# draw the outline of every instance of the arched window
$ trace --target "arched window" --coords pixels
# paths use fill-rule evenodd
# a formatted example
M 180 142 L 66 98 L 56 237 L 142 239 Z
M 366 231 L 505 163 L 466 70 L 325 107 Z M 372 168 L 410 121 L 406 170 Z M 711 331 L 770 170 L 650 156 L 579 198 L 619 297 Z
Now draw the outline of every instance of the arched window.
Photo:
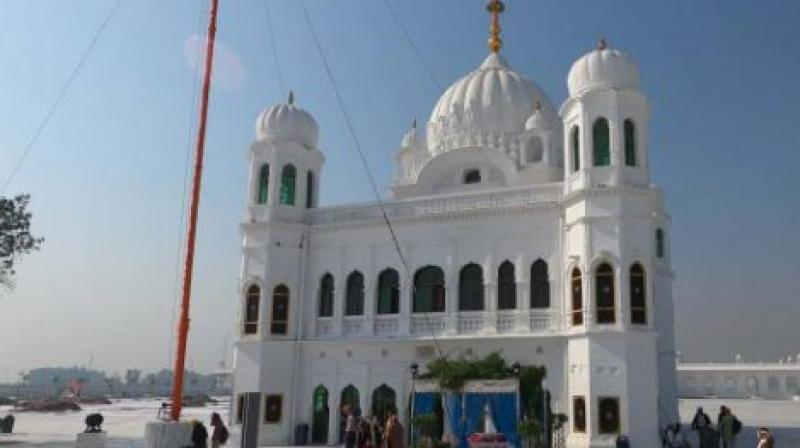
M 469 169 L 464 172 L 463 177 L 463 184 L 473 184 L 481 182 L 481 174 L 479 169 Z
M 593 140 L 593 166 L 606 166 L 610 165 L 610 149 L 609 124 L 607 120 L 601 117 L 594 121 L 592 132 Z
M 595 276 L 596 322 L 599 324 L 607 324 L 615 322 L 615 309 L 614 276 L 613 268 L 607 263 L 603 263 L 596 268 Z
M 269 164 L 264 163 L 261 168 L 259 174 L 258 186 L 257 191 L 257 204 L 266 204 L 268 200 L 269 182 L 270 169 Z
M 280 203 L 286 205 L 295 205 L 296 173 L 296 168 L 291 164 L 283 167 L 281 178 L 280 199 Z
M 548 270 L 547 263 L 541 259 L 537 259 L 531 266 L 530 279 L 530 304 L 531 308 L 548 308 L 550 305 L 550 294 Z
M 661 228 L 657 228 L 655 233 L 656 253 L 657 258 L 664 258 L 665 254 L 665 243 L 664 232 Z
M 272 311 L 270 331 L 272 335 L 287 335 L 289 311 L 289 289 L 284 285 L 278 285 L 273 289 L 272 306 Z
M 572 325 L 578 326 L 583 324 L 583 308 L 582 301 L 583 303 L 582 290 L 582 275 L 580 269 L 576 267 L 572 270 L 571 277 L 571 294 L 572 316 Z
M 312 444 L 322 445 L 327 444 L 328 440 L 329 418 L 328 391 L 323 385 L 319 385 L 314 389 L 313 396 L 311 439 Z
M 381 272 L 378 277 L 377 314 L 395 314 L 399 313 L 400 288 L 399 281 L 399 273 L 395 270 L 390 268 Z
M 484 291 L 482 269 L 480 266 L 474 263 L 470 263 L 463 267 L 460 272 L 459 281 L 459 311 L 479 311 L 484 309 Z
M 573 428 L 574 432 L 586 433 L 586 411 L 585 400 L 583 396 L 577 396 L 573 398 Z
M 625 158 L 625 164 L 628 166 L 637 166 L 637 152 L 636 145 L 637 141 L 636 131 L 634 123 L 631 119 L 626 119 L 624 122 L 624 136 Z
M 379 425 L 384 425 L 388 416 L 397 413 L 397 399 L 395 391 L 384 383 L 373 391 L 371 409 L 370 415 L 377 417 Z
M 500 266 L 498 270 L 498 283 L 497 287 L 498 301 L 498 309 L 516 309 L 516 291 L 515 270 L 514 266 L 511 262 L 506 260 Z
M 619 398 L 604 397 L 599 399 L 598 413 L 599 421 L 599 434 L 616 434 L 620 432 L 620 417 Z
M 261 291 L 259 285 L 252 285 L 247 289 L 244 315 L 243 330 L 244 334 L 254 334 L 258 332 L 259 311 Z
M 314 208 L 314 175 L 312 171 L 308 171 L 306 179 L 306 208 Z
M 646 306 L 645 272 L 641 264 L 635 262 L 630 269 L 630 294 L 631 324 L 647 324 Z
M 414 313 L 445 312 L 445 280 L 443 271 L 439 267 L 433 266 L 427 266 L 420 269 L 415 273 L 414 280 L 414 288 L 412 310 Z
M 571 133 L 572 160 L 572 171 L 575 172 L 580 170 L 580 132 L 578 126 L 573 126 Z
M 358 271 L 354 271 L 347 277 L 346 292 L 345 315 L 352 316 L 363 315 L 364 311 L 364 276 Z
M 319 306 L 318 313 L 319 317 L 332 317 L 334 308 L 334 278 L 330 273 L 326 273 L 320 280 L 319 299 Z
M 339 443 L 344 443 L 344 437 L 347 418 L 347 414 L 345 413 L 346 407 L 355 412 L 360 411 L 360 395 L 358 389 L 350 383 L 342 391 L 340 396 L 339 411 L 340 412 Z

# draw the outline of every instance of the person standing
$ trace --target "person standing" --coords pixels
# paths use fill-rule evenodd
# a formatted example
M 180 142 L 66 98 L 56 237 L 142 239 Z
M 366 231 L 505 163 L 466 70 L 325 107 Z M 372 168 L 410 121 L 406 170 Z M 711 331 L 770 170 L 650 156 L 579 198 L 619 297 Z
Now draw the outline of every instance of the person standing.
M 756 448 L 774 448 L 775 444 L 775 441 L 768 428 L 763 427 L 758 429 L 758 444 Z
M 206 448 L 207 444 L 208 434 L 206 429 L 202 422 L 195 420 L 192 423 L 192 431 L 191 436 L 192 448 Z
M 211 415 L 210 425 L 213 427 L 211 439 L 211 444 L 212 448 L 218 448 L 226 443 L 228 438 L 228 430 L 224 424 L 219 414 L 214 411 Z
M 699 445 L 700 448 L 710 448 L 711 438 L 712 440 L 711 433 L 712 430 L 711 425 L 711 421 L 708 415 L 705 414 L 702 407 L 698 407 L 691 424 L 691 429 L 697 433 Z
M 346 415 L 345 426 L 345 430 L 344 434 L 345 448 L 355 448 L 357 441 L 357 436 L 358 424 L 357 419 L 350 405 L 345 405 L 342 412 Z
M 387 420 L 385 435 L 386 448 L 405 448 L 403 430 L 402 426 L 396 414 L 392 413 Z
M 729 408 L 725 406 L 720 406 L 720 413 L 718 419 L 718 429 L 722 442 L 722 448 L 735 448 L 736 430 L 736 419 Z

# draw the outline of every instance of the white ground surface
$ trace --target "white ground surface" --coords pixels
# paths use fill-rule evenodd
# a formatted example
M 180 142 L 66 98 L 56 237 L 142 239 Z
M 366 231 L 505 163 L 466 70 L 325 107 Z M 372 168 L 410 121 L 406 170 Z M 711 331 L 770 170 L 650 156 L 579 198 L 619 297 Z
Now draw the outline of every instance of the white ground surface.
M 7 446 L 39 448 L 74 448 L 75 434 L 83 429 L 85 414 L 99 411 L 105 416 L 104 428 L 109 434 L 108 448 L 141 448 L 145 423 L 154 418 L 162 400 L 119 400 L 108 406 L 88 406 L 81 412 L 58 413 L 54 414 L 16 413 L 15 435 L 0 435 L 0 446 Z M 693 399 L 680 401 L 680 411 L 682 420 L 687 428 L 697 406 L 702 406 L 714 421 L 720 404 L 729 405 L 745 426 L 737 448 L 755 448 L 755 427 L 768 426 L 776 436 L 778 448 L 800 448 L 800 402 L 782 401 Z M 211 412 L 219 412 L 227 422 L 227 403 L 222 403 L 202 408 L 186 408 L 184 418 L 201 420 L 207 423 Z M 0 406 L 0 416 L 5 415 L 10 408 Z M 236 441 L 232 434 L 232 442 Z M 228 444 L 233 448 L 236 444 Z
M 84 419 L 87 414 L 97 412 L 104 415 L 103 429 L 108 433 L 109 438 L 106 448 L 142 448 L 145 422 L 154 420 L 163 399 L 143 399 L 141 400 L 114 400 L 113 405 L 84 406 L 81 412 L 50 413 L 14 413 L 16 419 L 13 435 L 0 434 L 0 446 L 48 448 L 74 448 L 76 434 L 85 428 Z M 183 418 L 201 420 L 207 425 L 211 412 L 219 412 L 227 422 L 228 406 L 226 401 L 200 408 L 183 408 Z M 11 408 L 0 406 L 0 416 L 5 416 Z

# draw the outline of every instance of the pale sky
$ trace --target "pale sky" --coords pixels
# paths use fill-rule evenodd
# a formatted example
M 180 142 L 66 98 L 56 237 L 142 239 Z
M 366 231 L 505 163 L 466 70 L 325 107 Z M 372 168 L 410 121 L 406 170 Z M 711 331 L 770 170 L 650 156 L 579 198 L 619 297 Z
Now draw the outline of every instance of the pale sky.
M 503 21 L 504 55 L 512 66 L 542 86 L 558 107 L 566 96 L 566 76 L 572 62 L 605 36 L 612 47 L 630 52 L 640 65 L 643 88 L 653 107 L 650 134 L 652 177 L 664 189 L 673 220 L 672 241 L 678 344 L 690 360 L 728 360 L 738 351 L 747 359 L 769 360 L 800 351 L 796 328 L 800 305 L 796 284 L 800 263 L 800 200 L 800 135 L 796 131 L 800 61 L 800 3 L 793 1 L 545 1 L 507 0 Z M 173 310 L 179 277 L 176 263 L 183 227 L 179 225 L 187 148 L 191 141 L 196 78 L 192 45 L 205 30 L 205 1 L 124 0 L 6 193 L 31 192 L 35 232 L 47 238 L 42 250 L 20 261 L 16 288 L 0 296 L 0 381 L 14 380 L 18 371 L 49 365 L 87 365 L 117 372 L 130 367 L 158 370 L 170 361 Z M 190 366 L 207 371 L 216 367 L 231 342 L 238 303 L 239 236 L 237 226 L 243 214 L 247 151 L 258 113 L 294 89 L 299 104 L 317 117 L 326 164 L 321 176 L 321 205 L 371 200 L 368 184 L 296 0 L 270 0 L 281 79 L 271 49 L 262 0 L 221 0 L 218 61 L 211 106 L 198 242 L 189 354 Z M 487 20 L 483 0 L 389 0 L 442 87 L 432 80 L 381 0 L 306 0 L 369 161 L 383 189 L 390 185 L 393 153 L 413 117 L 425 121 L 443 88 L 478 65 L 485 55 Z M 4 0 L 0 26 L 0 179 L 5 181 L 112 4 L 112 0 Z

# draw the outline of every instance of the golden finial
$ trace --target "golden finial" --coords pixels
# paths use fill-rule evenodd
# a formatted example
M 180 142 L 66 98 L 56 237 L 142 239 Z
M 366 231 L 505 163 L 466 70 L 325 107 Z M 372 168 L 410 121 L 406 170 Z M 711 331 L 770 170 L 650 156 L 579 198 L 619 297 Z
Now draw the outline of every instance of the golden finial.
M 294 98 L 295 100 L 294 94 L 292 90 L 290 90 L 288 96 L 288 103 L 289 105 L 293 105 L 294 103 Z
M 606 39 L 603 37 L 602 36 L 598 42 L 596 49 L 600 51 L 607 49 L 608 46 L 607 43 Z
M 491 14 L 490 35 L 488 42 L 488 47 L 492 52 L 497 53 L 502 47 L 503 43 L 500 34 L 501 29 L 500 24 L 499 16 L 505 9 L 504 3 L 500 0 L 490 0 L 487 4 L 486 10 Z

